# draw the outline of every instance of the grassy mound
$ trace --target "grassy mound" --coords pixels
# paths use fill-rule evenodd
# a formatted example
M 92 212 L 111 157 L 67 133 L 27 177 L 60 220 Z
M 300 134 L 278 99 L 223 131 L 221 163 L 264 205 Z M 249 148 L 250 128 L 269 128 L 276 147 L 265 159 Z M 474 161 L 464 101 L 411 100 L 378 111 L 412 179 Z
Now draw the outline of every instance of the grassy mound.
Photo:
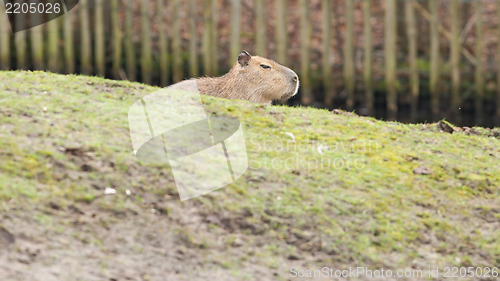
M 500 261 L 500 143 L 497 130 L 479 128 L 451 134 L 438 130 L 436 124 L 407 125 L 315 109 L 257 105 L 246 102 L 203 97 L 206 112 L 237 117 L 243 124 L 249 160 L 249 170 L 234 183 L 203 197 L 180 202 L 169 166 L 139 163 L 133 155 L 127 120 L 128 109 L 135 101 L 159 88 L 136 83 L 112 81 L 94 77 L 57 75 L 41 72 L 0 72 L 0 252 L 7 251 L 9 255 L 0 255 L 0 274 L 10 280 L 27 280 L 34 276 L 46 276 L 48 280 L 100 280 L 104 278 L 158 280 L 289 280 L 291 267 L 302 269 L 362 267 L 398 269 L 426 269 L 437 266 L 498 266 Z M 106 188 L 116 189 L 116 194 L 105 195 Z

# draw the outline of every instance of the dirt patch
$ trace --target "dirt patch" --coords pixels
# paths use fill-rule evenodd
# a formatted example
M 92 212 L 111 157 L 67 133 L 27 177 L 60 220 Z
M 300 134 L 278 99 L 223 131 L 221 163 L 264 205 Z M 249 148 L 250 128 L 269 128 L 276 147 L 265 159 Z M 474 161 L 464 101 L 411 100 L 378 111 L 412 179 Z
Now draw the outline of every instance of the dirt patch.
M 414 174 L 423 175 L 428 175 L 432 174 L 432 170 L 431 170 L 428 168 L 424 166 L 420 166 L 416 168 L 413 171 Z
M 350 117 L 354 117 L 359 116 L 356 113 L 342 110 L 340 109 L 335 109 L 331 111 L 333 112 L 332 113 L 336 115 L 341 115 Z
M 238 258 L 237 252 L 220 243 L 225 238 L 204 232 L 205 240 L 198 241 L 200 230 L 208 228 L 199 225 L 199 218 L 190 217 L 179 212 L 174 213 L 177 217 L 170 218 L 160 213 L 142 210 L 137 213 L 128 212 L 121 218 L 92 206 L 79 205 L 77 213 L 69 208 L 65 210 L 51 210 L 49 220 L 43 223 L 18 212 L 11 212 L 9 216 L 4 215 L 2 221 L 6 228 L 0 228 L 0 244 L 2 249 L 0 253 L 0 274 L 4 280 L 20 281 L 29 280 L 47 281 L 62 280 L 220 280 L 241 280 L 223 268 L 229 257 Z M 245 271 L 249 274 L 259 274 L 262 280 L 273 280 L 273 273 L 258 265 L 248 265 Z M 237 246 L 244 246 L 242 240 L 233 242 Z

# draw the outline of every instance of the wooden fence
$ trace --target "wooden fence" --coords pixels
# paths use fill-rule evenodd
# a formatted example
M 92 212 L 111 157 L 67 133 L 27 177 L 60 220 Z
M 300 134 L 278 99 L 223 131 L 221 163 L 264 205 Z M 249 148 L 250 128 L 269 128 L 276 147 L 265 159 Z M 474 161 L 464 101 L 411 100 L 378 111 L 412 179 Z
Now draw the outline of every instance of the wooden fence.
M 41 26 L 17 33 L 11 33 L 4 10 L 0 11 L 0 68 L 43 70 L 62 73 L 80 73 L 119 79 L 125 79 L 164 86 L 191 77 L 202 75 L 221 75 L 231 66 L 242 49 L 273 58 L 297 71 L 301 79 L 300 104 L 355 109 L 364 114 L 372 114 L 376 111 L 385 110 L 387 119 L 395 119 L 409 112 L 411 120 L 443 118 L 458 120 L 463 110 L 474 111 L 479 122 L 492 119 L 494 115 L 500 120 L 500 1 L 492 0 L 461 1 L 457 0 L 436 1 L 398 0 L 256 0 L 252 1 L 232 0 L 155 0 L 147 1 L 125 0 L 80 0 L 78 6 L 68 14 Z

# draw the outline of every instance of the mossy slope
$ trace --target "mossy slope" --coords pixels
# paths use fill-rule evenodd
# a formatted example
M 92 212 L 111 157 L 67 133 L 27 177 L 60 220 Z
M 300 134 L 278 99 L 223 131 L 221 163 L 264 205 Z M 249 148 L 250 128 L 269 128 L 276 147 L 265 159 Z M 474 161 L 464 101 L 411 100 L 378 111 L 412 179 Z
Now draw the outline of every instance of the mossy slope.
M 153 211 L 171 221 L 180 244 L 197 251 L 199 259 L 212 260 L 203 251 L 219 251 L 215 267 L 230 272 L 230 276 L 245 276 L 250 279 L 249 264 L 258 264 L 276 273 L 270 278 L 287 279 L 287 265 L 297 263 L 301 266 L 360 266 L 398 268 L 453 265 L 464 266 L 499 266 L 500 260 L 500 140 L 486 136 L 486 130 L 477 127 L 480 135 L 450 134 L 437 131 L 434 124 L 408 125 L 349 115 L 335 115 L 325 110 L 262 105 L 202 97 L 208 113 L 237 117 L 243 124 L 250 166 L 248 171 L 234 183 L 208 195 L 182 203 L 178 199 L 172 175 L 168 167 L 138 163 L 132 153 L 127 121 L 128 108 L 136 101 L 158 88 L 135 83 L 112 81 L 94 77 L 57 75 L 41 72 L 0 72 L 0 209 L 39 215 L 49 209 L 66 210 L 72 206 L 92 208 L 131 220 L 137 219 L 130 214 Z M 186 216 L 187 209 L 200 227 L 188 230 L 175 216 Z M 102 196 L 106 186 L 118 190 L 115 196 Z M 222 246 L 213 241 L 218 237 L 224 237 Z M 49 216 L 56 221 L 60 213 L 56 212 Z

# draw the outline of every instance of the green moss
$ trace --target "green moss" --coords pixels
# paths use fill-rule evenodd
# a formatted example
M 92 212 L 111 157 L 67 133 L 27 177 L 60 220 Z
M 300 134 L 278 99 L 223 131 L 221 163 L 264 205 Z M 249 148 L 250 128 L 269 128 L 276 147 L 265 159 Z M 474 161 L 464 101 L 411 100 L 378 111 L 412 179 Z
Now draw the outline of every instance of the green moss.
M 202 96 L 207 112 L 222 113 L 238 118 L 243 125 L 250 167 L 248 171 L 234 183 L 209 195 L 188 201 L 202 213 L 223 215 L 227 221 L 236 222 L 237 233 L 245 236 L 249 247 L 257 248 L 257 257 L 277 269 L 280 257 L 294 255 L 298 257 L 312 253 L 323 253 L 336 262 L 354 260 L 373 265 L 385 265 L 387 255 L 396 253 L 401 264 L 411 264 L 423 244 L 435 253 L 436 263 L 454 262 L 456 256 L 463 256 L 462 262 L 477 265 L 486 261 L 495 264 L 500 253 L 498 242 L 499 230 L 491 228 L 491 220 L 499 220 L 498 209 L 500 205 L 499 140 L 481 135 L 450 134 L 431 129 L 434 125 L 413 124 L 409 125 L 353 116 L 334 115 L 327 111 L 304 107 L 264 106 L 241 101 L 231 101 Z M 127 115 L 129 106 L 158 88 L 136 83 L 73 75 L 58 75 L 41 72 L 0 72 L 0 208 L 6 209 L 28 203 L 37 206 L 53 201 L 62 206 L 77 204 L 94 204 L 105 211 L 120 215 L 126 213 L 130 202 L 150 213 L 152 202 L 174 202 L 166 209 L 169 214 L 186 207 L 178 201 L 173 177 L 168 166 L 144 164 L 136 161 L 131 152 Z M 184 229 L 178 232 L 185 246 L 203 250 L 211 246 L 197 233 Z M 249 258 L 236 261 L 221 261 L 221 267 L 236 269 Z M 117 195 L 102 196 L 106 186 L 116 187 Z M 225 227 L 221 222 L 209 225 L 210 231 L 219 231 Z M 426 167 L 431 173 L 424 175 L 413 172 L 419 167 Z M 81 168 L 85 164 L 93 168 L 89 172 Z M 265 247 L 257 241 L 268 241 Z M 47 222 L 43 215 L 39 221 Z M 233 247 L 229 239 L 226 246 Z

